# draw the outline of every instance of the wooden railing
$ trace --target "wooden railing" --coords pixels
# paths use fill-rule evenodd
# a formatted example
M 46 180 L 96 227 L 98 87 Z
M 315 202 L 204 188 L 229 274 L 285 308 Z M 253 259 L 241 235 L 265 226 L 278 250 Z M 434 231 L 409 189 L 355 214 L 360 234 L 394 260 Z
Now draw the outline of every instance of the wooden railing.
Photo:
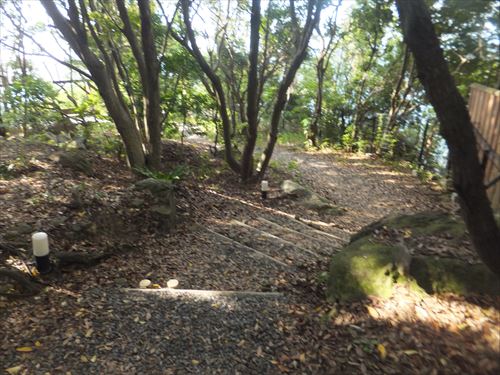
M 481 164 L 485 174 L 485 186 L 494 210 L 500 210 L 500 90 L 497 90 L 477 84 L 472 84 L 469 99 L 469 110 L 472 122 L 474 126 Z

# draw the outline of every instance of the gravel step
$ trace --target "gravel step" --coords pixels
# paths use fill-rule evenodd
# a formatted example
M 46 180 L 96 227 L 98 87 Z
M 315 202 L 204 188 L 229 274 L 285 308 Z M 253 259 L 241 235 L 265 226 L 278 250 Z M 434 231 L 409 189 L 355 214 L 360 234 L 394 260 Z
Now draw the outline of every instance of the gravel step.
M 242 298 L 235 296 L 212 296 L 205 298 L 188 295 L 165 298 L 155 293 L 132 293 L 119 289 L 92 289 L 82 293 L 78 303 L 83 314 L 68 331 L 51 329 L 49 350 L 43 350 L 49 339 L 44 340 L 42 349 L 33 351 L 26 360 L 37 364 L 36 373 L 42 374 L 48 372 L 82 374 L 248 374 L 277 374 L 278 368 L 271 362 L 280 355 L 286 337 L 280 324 L 288 308 L 285 300 L 280 298 L 263 298 L 259 296 L 249 296 Z M 19 364 L 18 352 L 12 351 L 3 356 L 2 369 Z
M 306 247 L 295 241 L 293 242 L 285 239 L 276 234 L 274 234 L 267 230 L 263 228 L 259 227 L 259 225 L 252 225 L 248 222 L 241 222 L 237 220 L 231 220 L 231 224 L 245 227 L 255 231 L 256 233 L 274 240 L 283 245 L 290 246 L 299 251 L 304 252 L 314 257 L 318 257 L 318 253 Z
M 318 236 L 315 237 L 302 232 L 297 231 L 279 224 L 277 224 L 262 217 L 257 217 L 259 218 L 246 220 L 246 223 L 258 229 L 269 233 L 293 244 L 298 247 L 305 248 L 317 254 L 328 256 L 339 250 L 332 245 L 332 242 L 323 239 Z
M 267 260 L 269 262 L 284 268 L 288 268 L 290 264 L 285 263 L 269 254 L 260 250 L 250 246 L 254 241 L 246 241 L 246 243 L 243 243 L 234 238 L 242 238 L 232 233 L 234 232 L 227 228 L 231 226 L 221 226 L 214 230 L 207 228 L 203 228 L 208 232 L 222 241 L 227 242 L 231 244 L 237 249 L 242 250 L 240 249 L 246 250 L 246 255 L 251 257 L 256 258 L 263 260 Z
M 169 297 L 173 298 L 181 296 L 198 297 L 203 299 L 215 297 L 232 297 L 240 299 L 243 298 L 283 298 L 285 294 L 278 292 L 243 291 L 231 290 L 233 291 L 221 290 L 210 290 L 188 289 L 161 288 L 155 289 L 130 288 L 126 288 L 125 291 L 141 294 L 142 293 L 158 295 L 164 297 Z
M 288 264 L 268 260 L 267 256 L 260 256 L 250 249 L 222 235 L 214 234 L 203 228 L 198 230 L 195 234 L 197 238 L 196 246 L 177 252 L 175 257 L 181 259 L 176 265 L 172 265 L 172 271 L 169 275 L 153 273 L 152 278 L 154 284 L 159 277 L 167 278 L 174 277 L 179 280 L 179 288 L 186 289 L 212 289 L 270 291 L 276 291 L 280 281 L 288 274 L 295 271 Z M 136 283 L 122 286 L 137 287 L 139 279 Z M 166 279 L 159 283 L 162 287 L 166 286 Z M 166 247 L 165 252 L 173 250 Z
M 281 263 L 289 264 L 291 267 L 310 264 L 318 259 L 307 252 L 299 250 L 293 246 L 275 239 L 264 233 L 248 226 L 243 226 L 233 222 L 227 223 L 220 223 L 216 230 L 231 239 L 251 248 L 255 249 L 259 252 L 265 254 Z
M 328 228 L 328 232 L 316 229 L 308 225 L 301 221 L 291 218 L 275 215 L 262 215 L 263 218 L 274 223 L 298 232 L 302 233 L 310 237 L 312 237 L 324 242 L 330 243 L 332 247 L 340 247 L 349 242 L 350 234 L 337 228 Z

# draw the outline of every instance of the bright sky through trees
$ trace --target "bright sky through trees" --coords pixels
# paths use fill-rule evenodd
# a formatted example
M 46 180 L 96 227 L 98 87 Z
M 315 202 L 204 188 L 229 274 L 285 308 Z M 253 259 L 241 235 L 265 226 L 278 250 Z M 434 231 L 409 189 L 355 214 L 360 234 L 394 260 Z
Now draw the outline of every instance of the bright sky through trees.
M 45 80 L 66 80 L 69 76 L 69 69 L 58 63 L 52 58 L 45 55 L 50 54 L 62 60 L 68 57 L 68 53 L 74 54 L 67 45 L 65 41 L 59 37 L 57 32 L 49 26 L 53 24 L 41 4 L 40 0 L 21 0 L 22 11 L 25 21 L 24 26 L 27 32 L 31 30 L 37 30 L 35 40 L 46 50 L 42 52 L 38 46 L 28 38 L 24 37 L 25 48 L 28 58 L 36 72 Z M 8 46 L 12 46 L 12 40 L 15 34 L 15 28 L 12 22 L 0 11 L 0 38 L 4 43 L 0 43 L 0 65 L 5 66 L 7 62 L 12 61 L 15 54 Z M 194 27 L 208 37 L 200 39 L 200 47 L 207 48 L 209 41 L 213 40 L 213 30 L 214 16 L 202 5 L 193 19 Z M 354 0 L 344 0 L 339 11 L 338 23 L 345 22 L 354 3 Z M 161 0 L 162 4 L 167 13 L 171 15 L 177 1 L 169 0 Z M 334 8 L 329 7 L 322 12 L 322 23 L 332 16 Z M 319 48 L 319 40 L 313 35 L 310 44 L 311 48 Z M 267 5 L 265 0 L 262 4 L 263 10 Z M 243 33 L 249 30 L 242 30 Z M 233 0 L 232 3 L 237 3 Z

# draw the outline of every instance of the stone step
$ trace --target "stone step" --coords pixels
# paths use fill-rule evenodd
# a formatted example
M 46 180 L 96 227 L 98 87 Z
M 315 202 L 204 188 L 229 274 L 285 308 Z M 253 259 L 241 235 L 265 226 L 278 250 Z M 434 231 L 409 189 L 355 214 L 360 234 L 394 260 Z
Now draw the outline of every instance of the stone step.
M 231 290 L 232 291 L 224 290 L 211 290 L 189 289 L 181 289 L 165 288 L 151 289 L 129 288 L 124 288 L 124 290 L 128 292 L 142 294 L 140 293 L 153 294 L 167 297 L 172 296 L 174 297 L 179 296 L 196 297 L 202 299 L 208 299 L 220 297 L 241 298 L 284 298 L 284 294 L 280 292 L 245 291 Z
M 315 237 L 311 235 L 277 224 L 262 217 L 257 217 L 259 218 L 246 220 L 247 224 L 276 236 L 298 247 L 305 248 L 318 254 L 328 256 L 339 250 L 337 247 L 333 246 L 331 241 L 326 240 L 318 236 Z
M 339 229 L 332 229 L 330 228 L 328 232 L 314 228 L 299 220 L 292 218 L 275 215 L 262 215 L 261 218 L 283 227 L 316 239 L 318 241 L 329 243 L 331 247 L 340 248 L 349 242 L 350 234 Z
M 233 246 L 230 250 L 231 253 L 241 252 L 244 251 L 245 255 L 254 258 L 267 261 L 272 263 L 276 266 L 286 269 L 290 268 L 290 264 L 283 262 L 275 257 L 271 256 L 266 252 L 261 251 L 250 244 L 242 243 L 226 233 L 224 233 L 224 228 L 217 228 L 217 230 L 213 230 L 209 228 L 205 227 L 203 229 L 220 240 Z
M 179 287 L 185 289 L 212 289 L 237 290 L 276 291 L 280 287 L 282 280 L 286 279 L 288 274 L 296 272 L 295 268 L 277 260 L 270 258 L 265 254 L 260 254 L 247 246 L 240 244 L 225 236 L 198 226 L 194 234 L 198 239 L 193 246 L 197 249 L 186 249 L 178 255 L 184 260 L 173 266 L 169 276 L 178 279 L 180 283 Z M 154 283 L 161 276 L 155 273 L 151 276 Z M 202 251 L 201 258 L 190 258 Z M 166 279 L 158 284 L 165 286 Z M 123 284 L 131 287 L 136 287 L 132 284 Z M 169 247 L 165 247 L 165 251 L 169 252 Z
M 304 252 L 314 257 L 318 257 L 318 253 L 310 249 L 300 245 L 297 241 L 293 242 L 287 240 L 278 235 L 274 234 L 269 231 L 262 228 L 257 225 L 252 225 L 248 222 L 243 222 L 236 220 L 231 220 L 231 224 L 243 226 L 255 231 L 261 235 L 268 237 L 276 241 L 281 244 L 285 245 L 290 246 L 296 249 L 296 250 Z
M 309 264 L 315 262 L 318 258 L 315 256 L 298 249 L 293 246 L 288 244 L 283 241 L 277 240 L 266 233 L 246 225 L 241 225 L 236 222 L 231 222 L 227 223 L 220 223 L 216 230 L 218 232 L 245 246 L 252 248 L 258 252 L 264 254 L 277 261 L 288 265 L 292 267 Z

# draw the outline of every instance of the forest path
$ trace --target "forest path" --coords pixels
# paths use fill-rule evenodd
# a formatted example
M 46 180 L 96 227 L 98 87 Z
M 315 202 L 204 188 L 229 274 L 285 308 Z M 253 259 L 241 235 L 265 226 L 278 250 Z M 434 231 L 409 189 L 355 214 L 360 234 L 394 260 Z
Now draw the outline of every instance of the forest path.
M 347 154 L 338 152 L 324 151 L 311 152 L 295 150 L 291 147 L 277 146 L 272 159 L 281 167 L 289 170 L 300 181 L 321 195 L 345 209 L 347 213 L 333 220 L 340 226 L 351 231 L 356 231 L 368 224 L 390 214 L 409 213 L 428 210 L 445 209 L 446 203 L 440 202 L 438 192 L 433 192 L 430 185 L 423 183 L 407 169 L 392 167 L 366 154 Z
M 179 226 L 169 234 L 158 231 L 147 214 L 147 205 L 141 209 L 129 208 L 129 201 L 140 198 L 130 188 L 132 177 L 121 180 L 126 174 L 124 167 L 105 159 L 95 160 L 100 178 L 87 177 L 69 172 L 47 158 L 36 172 L 27 171 L 18 178 L 2 181 L 1 188 L 12 198 L 1 201 L 3 212 L 11 214 L 4 223 L 15 224 L 10 217 L 33 225 L 63 215 L 65 222 L 50 232 L 53 249 L 61 249 L 70 246 L 78 251 L 91 252 L 124 239 L 112 224 L 101 220 L 101 237 L 85 237 L 79 241 L 65 235 L 75 225 L 108 212 L 108 218 L 119 219 L 126 227 L 137 251 L 111 258 L 92 268 L 66 270 L 52 281 L 45 292 L 34 298 L 0 303 L 0 370 L 20 366 L 19 373 L 106 374 L 288 374 L 422 373 L 422 369 L 437 369 L 446 373 L 475 373 L 477 360 L 490 358 L 492 352 L 481 349 L 471 353 L 459 352 L 466 342 L 478 342 L 479 348 L 487 347 L 490 343 L 478 334 L 484 328 L 471 322 L 471 316 L 489 329 L 492 319 L 478 307 L 461 301 L 443 301 L 435 298 L 391 300 L 386 303 L 371 301 L 367 310 L 365 303 L 332 306 L 324 301 L 324 286 L 317 277 L 327 269 L 331 254 L 340 250 L 351 234 L 364 224 L 390 213 L 424 210 L 439 206 L 437 196 L 408 172 L 398 172 L 373 160 L 355 155 L 312 153 L 278 148 L 275 161 L 286 171 L 269 170 L 270 198 L 262 201 L 257 187 L 241 185 L 220 159 L 201 158 L 207 145 L 184 146 L 172 142 L 164 159 L 188 163 L 200 171 L 209 171 L 206 178 L 186 178 L 178 188 Z M 281 198 L 277 187 L 284 178 L 294 178 L 347 210 L 343 216 L 323 215 L 298 207 L 293 200 Z M 84 212 L 52 201 L 67 202 L 71 196 L 71 186 L 86 185 L 85 195 L 99 199 L 87 199 Z M 61 190 L 54 191 L 52 200 L 38 200 L 30 206 L 19 204 L 15 197 L 40 197 L 55 177 L 59 178 Z M 179 279 L 179 292 L 161 289 L 137 290 L 138 282 L 145 277 L 164 287 L 171 278 Z M 472 327 L 458 333 L 442 322 L 443 318 L 455 326 Z M 377 348 L 378 343 L 385 345 L 389 353 L 386 359 L 381 358 Z M 452 353 L 460 359 L 452 363 L 442 361 Z

